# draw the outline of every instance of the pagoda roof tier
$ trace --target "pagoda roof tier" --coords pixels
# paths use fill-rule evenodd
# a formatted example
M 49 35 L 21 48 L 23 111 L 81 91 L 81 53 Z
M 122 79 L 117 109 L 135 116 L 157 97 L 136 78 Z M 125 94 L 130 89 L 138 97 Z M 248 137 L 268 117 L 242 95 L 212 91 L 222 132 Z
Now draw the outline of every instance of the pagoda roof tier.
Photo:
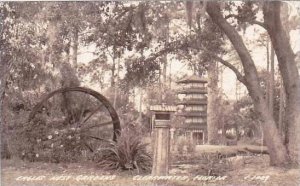
M 187 129 L 203 129 L 203 130 L 207 129 L 207 127 L 206 123 L 194 123 L 192 124 L 186 124 L 178 126 L 174 126 L 174 128 Z
M 201 126 L 205 126 L 206 127 L 207 126 L 207 122 L 205 121 L 201 122 L 186 123 L 185 122 L 178 124 L 172 126 L 176 127 L 180 127 L 184 128 L 190 126 L 190 127 Z
M 198 121 L 190 122 L 186 123 L 188 122 L 184 122 L 185 125 L 195 125 L 193 124 L 197 125 L 195 124 L 200 125 L 202 125 L 207 123 L 207 120 L 205 120 L 200 122 Z
M 151 111 L 162 112 L 176 112 L 176 106 L 170 105 L 166 105 L 162 104 L 164 105 L 151 105 L 150 108 Z
M 200 77 L 196 75 L 190 75 L 192 76 L 187 76 L 176 82 L 179 83 L 207 83 L 207 80 L 204 78 Z
M 197 88 L 185 88 L 178 90 L 177 91 L 178 94 L 195 94 L 193 93 L 207 94 L 207 89 L 204 87 L 199 88 L 201 87 Z
M 201 99 L 183 99 L 182 101 L 178 101 L 177 104 L 178 105 L 207 105 L 207 99 L 199 98 Z
M 179 116 L 192 117 L 203 117 L 207 116 L 207 112 L 205 111 L 185 111 L 181 113 L 176 114 Z

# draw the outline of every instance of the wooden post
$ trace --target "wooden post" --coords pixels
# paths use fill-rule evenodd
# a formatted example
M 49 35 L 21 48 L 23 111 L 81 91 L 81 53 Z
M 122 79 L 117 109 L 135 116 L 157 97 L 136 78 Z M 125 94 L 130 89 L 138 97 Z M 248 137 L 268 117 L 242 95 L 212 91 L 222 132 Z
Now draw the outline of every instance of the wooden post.
M 170 138 L 169 134 L 170 132 L 170 126 L 168 121 L 155 121 L 154 130 L 154 142 L 155 140 L 154 147 L 154 154 L 152 171 L 152 175 L 155 176 L 163 176 L 168 175 L 169 171 L 169 158 Z

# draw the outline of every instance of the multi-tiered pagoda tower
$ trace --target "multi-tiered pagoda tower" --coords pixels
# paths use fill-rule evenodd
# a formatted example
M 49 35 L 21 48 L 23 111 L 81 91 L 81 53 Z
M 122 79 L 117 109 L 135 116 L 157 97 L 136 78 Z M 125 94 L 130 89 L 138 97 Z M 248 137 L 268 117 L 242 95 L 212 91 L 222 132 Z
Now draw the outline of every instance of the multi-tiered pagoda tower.
M 180 100 L 178 103 L 182 108 L 178 115 L 184 117 L 184 122 L 180 125 L 180 129 L 188 139 L 190 139 L 197 144 L 205 144 L 207 137 L 207 95 L 206 97 L 207 91 L 206 86 L 207 80 L 201 77 L 195 75 L 191 75 L 182 79 L 177 82 L 180 86 L 180 88 L 178 92 L 178 96 Z

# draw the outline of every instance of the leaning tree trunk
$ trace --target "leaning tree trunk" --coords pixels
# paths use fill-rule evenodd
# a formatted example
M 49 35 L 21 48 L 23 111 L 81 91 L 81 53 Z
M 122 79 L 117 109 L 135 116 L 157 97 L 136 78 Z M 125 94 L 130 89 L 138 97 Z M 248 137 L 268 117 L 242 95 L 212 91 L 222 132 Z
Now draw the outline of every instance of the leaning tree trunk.
M 207 2 L 207 12 L 212 19 L 220 28 L 227 36 L 233 45 L 239 56 L 241 60 L 243 66 L 245 77 L 244 75 L 245 80 L 244 83 L 247 88 L 250 95 L 253 101 L 255 110 L 258 116 L 262 122 L 262 126 L 264 134 L 266 140 L 266 144 L 270 153 L 270 164 L 276 166 L 285 166 L 289 162 L 289 158 L 285 147 L 279 133 L 275 122 L 271 112 L 269 111 L 267 102 L 264 96 L 259 83 L 258 74 L 253 60 L 241 37 L 235 29 L 234 27 L 229 24 L 223 16 L 220 9 L 220 5 L 216 2 Z
M 287 110 L 286 115 L 287 126 L 288 144 L 288 152 L 292 160 L 292 163 L 297 165 L 300 161 L 299 147 L 300 119 L 300 83 L 299 74 L 295 60 L 295 55 L 290 45 L 289 35 L 284 29 L 281 19 L 280 15 L 281 1 L 275 1 L 273 2 L 266 2 L 263 7 L 264 19 L 265 25 L 272 42 L 278 61 L 279 65 L 279 69 L 283 80 L 283 84 L 285 89 L 287 102 L 286 103 Z
M 207 115 L 207 121 L 208 139 L 208 143 L 213 145 L 219 143 L 218 132 L 218 106 L 218 74 L 217 63 L 213 60 L 208 66 L 207 70 L 208 76 L 208 87 L 207 85 L 208 92 L 208 96 Z

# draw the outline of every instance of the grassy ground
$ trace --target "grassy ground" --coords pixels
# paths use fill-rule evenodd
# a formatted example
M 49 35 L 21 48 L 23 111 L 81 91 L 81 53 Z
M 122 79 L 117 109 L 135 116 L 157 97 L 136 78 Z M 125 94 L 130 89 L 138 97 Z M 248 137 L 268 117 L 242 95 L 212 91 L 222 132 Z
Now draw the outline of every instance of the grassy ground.
M 169 181 L 138 181 L 134 179 L 137 174 L 136 172 L 110 172 L 104 171 L 98 168 L 93 164 L 88 162 L 79 164 L 65 164 L 43 163 L 37 162 L 31 163 L 19 160 L 2 160 L 1 165 L 1 185 L 8 186 L 77 186 L 103 186 L 127 185 L 138 186 L 169 186 L 173 185 L 177 186 L 181 185 L 185 186 L 202 185 L 242 185 L 246 186 L 255 185 L 280 186 L 296 186 L 300 185 L 300 169 L 286 169 L 276 168 L 268 166 L 269 159 L 268 155 L 262 155 L 258 156 L 239 156 L 230 158 L 232 168 L 223 174 L 226 176 L 225 180 L 219 181 L 208 181 L 200 180 L 205 177 L 201 178 L 198 170 L 200 166 L 199 163 L 172 165 L 169 173 L 173 176 L 187 176 L 188 180 L 182 181 L 171 180 Z M 218 152 L 222 149 L 229 150 L 225 147 L 207 147 L 206 150 L 214 151 L 217 148 Z M 98 180 L 87 180 L 95 177 L 96 176 L 106 175 L 107 177 L 98 178 Z M 116 175 L 116 178 L 110 181 L 105 179 L 113 178 L 110 175 Z M 199 150 L 203 152 L 202 146 L 196 150 L 196 156 Z M 46 176 L 41 180 L 32 180 L 42 178 L 37 176 Z M 194 180 L 197 175 L 198 180 Z M 229 147 L 231 149 L 237 147 Z

